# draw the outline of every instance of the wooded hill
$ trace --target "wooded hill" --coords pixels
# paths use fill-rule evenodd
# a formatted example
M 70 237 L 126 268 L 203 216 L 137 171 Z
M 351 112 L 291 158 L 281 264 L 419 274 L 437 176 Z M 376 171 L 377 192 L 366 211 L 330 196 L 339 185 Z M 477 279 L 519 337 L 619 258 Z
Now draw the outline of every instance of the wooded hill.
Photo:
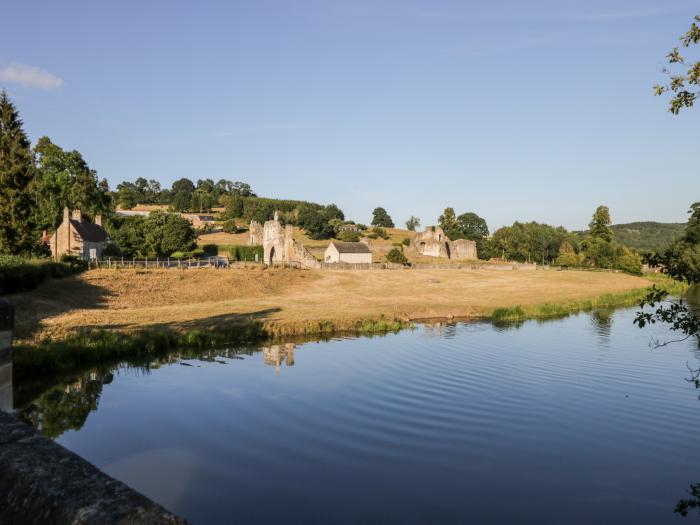
M 650 221 L 644 222 L 635 222 L 624 224 L 617 224 L 612 226 L 615 241 L 625 246 L 644 252 L 654 251 L 655 252 L 661 251 L 668 247 L 674 241 L 683 235 L 687 225 L 684 223 L 662 223 Z

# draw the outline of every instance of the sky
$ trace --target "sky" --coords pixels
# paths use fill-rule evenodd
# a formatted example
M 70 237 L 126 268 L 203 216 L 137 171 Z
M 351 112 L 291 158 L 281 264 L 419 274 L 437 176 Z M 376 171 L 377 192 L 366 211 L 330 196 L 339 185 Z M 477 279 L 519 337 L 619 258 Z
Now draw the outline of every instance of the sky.
M 46 1 L 6 3 L 0 41 L 0 83 L 17 105 L 32 143 L 45 134 L 65 149 L 77 149 L 113 189 L 122 180 L 155 179 L 167 186 L 180 177 L 241 180 L 249 183 L 258 195 L 338 204 L 350 219 L 368 224 L 374 207 L 384 206 L 398 225 L 415 214 L 424 226 L 435 224 L 444 207 L 481 214 L 492 229 L 518 221 L 536 221 L 583 230 L 597 205 L 608 205 L 615 223 L 643 220 L 686 222 L 689 204 L 700 200 L 700 164 L 698 160 L 699 107 L 674 116 L 667 112 L 667 100 L 653 96 L 652 86 L 663 81 L 664 58 L 700 11 L 700 1 L 668 0 L 391 1 L 381 0 L 130 1 Z

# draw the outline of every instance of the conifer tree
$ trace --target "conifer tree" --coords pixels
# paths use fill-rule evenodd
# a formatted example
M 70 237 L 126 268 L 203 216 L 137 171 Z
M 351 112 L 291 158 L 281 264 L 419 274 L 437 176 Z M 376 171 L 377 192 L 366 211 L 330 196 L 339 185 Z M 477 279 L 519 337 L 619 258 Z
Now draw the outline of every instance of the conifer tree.
M 28 254 L 36 244 L 33 216 L 33 200 L 30 186 L 34 176 L 34 166 L 30 143 L 22 128 L 22 122 L 16 108 L 9 98 L 5 90 L 0 93 L 0 254 Z

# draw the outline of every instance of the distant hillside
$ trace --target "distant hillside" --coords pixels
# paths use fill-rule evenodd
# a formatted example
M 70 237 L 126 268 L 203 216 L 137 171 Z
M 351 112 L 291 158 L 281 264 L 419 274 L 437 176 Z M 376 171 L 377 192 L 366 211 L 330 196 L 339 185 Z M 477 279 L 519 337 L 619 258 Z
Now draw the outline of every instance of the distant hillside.
M 617 224 L 612 226 L 616 242 L 640 251 L 657 251 L 665 249 L 674 241 L 683 235 L 686 225 L 685 223 L 663 223 L 648 221 L 650 222 L 635 222 L 624 224 Z

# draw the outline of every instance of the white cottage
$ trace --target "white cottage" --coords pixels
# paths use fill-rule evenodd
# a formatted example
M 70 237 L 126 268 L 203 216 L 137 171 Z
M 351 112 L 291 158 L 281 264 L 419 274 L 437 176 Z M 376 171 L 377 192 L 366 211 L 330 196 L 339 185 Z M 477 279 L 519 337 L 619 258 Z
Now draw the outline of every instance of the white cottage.
M 332 241 L 325 251 L 324 262 L 329 263 L 372 264 L 372 253 L 368 245 L 362 242 L 348 242 Z

